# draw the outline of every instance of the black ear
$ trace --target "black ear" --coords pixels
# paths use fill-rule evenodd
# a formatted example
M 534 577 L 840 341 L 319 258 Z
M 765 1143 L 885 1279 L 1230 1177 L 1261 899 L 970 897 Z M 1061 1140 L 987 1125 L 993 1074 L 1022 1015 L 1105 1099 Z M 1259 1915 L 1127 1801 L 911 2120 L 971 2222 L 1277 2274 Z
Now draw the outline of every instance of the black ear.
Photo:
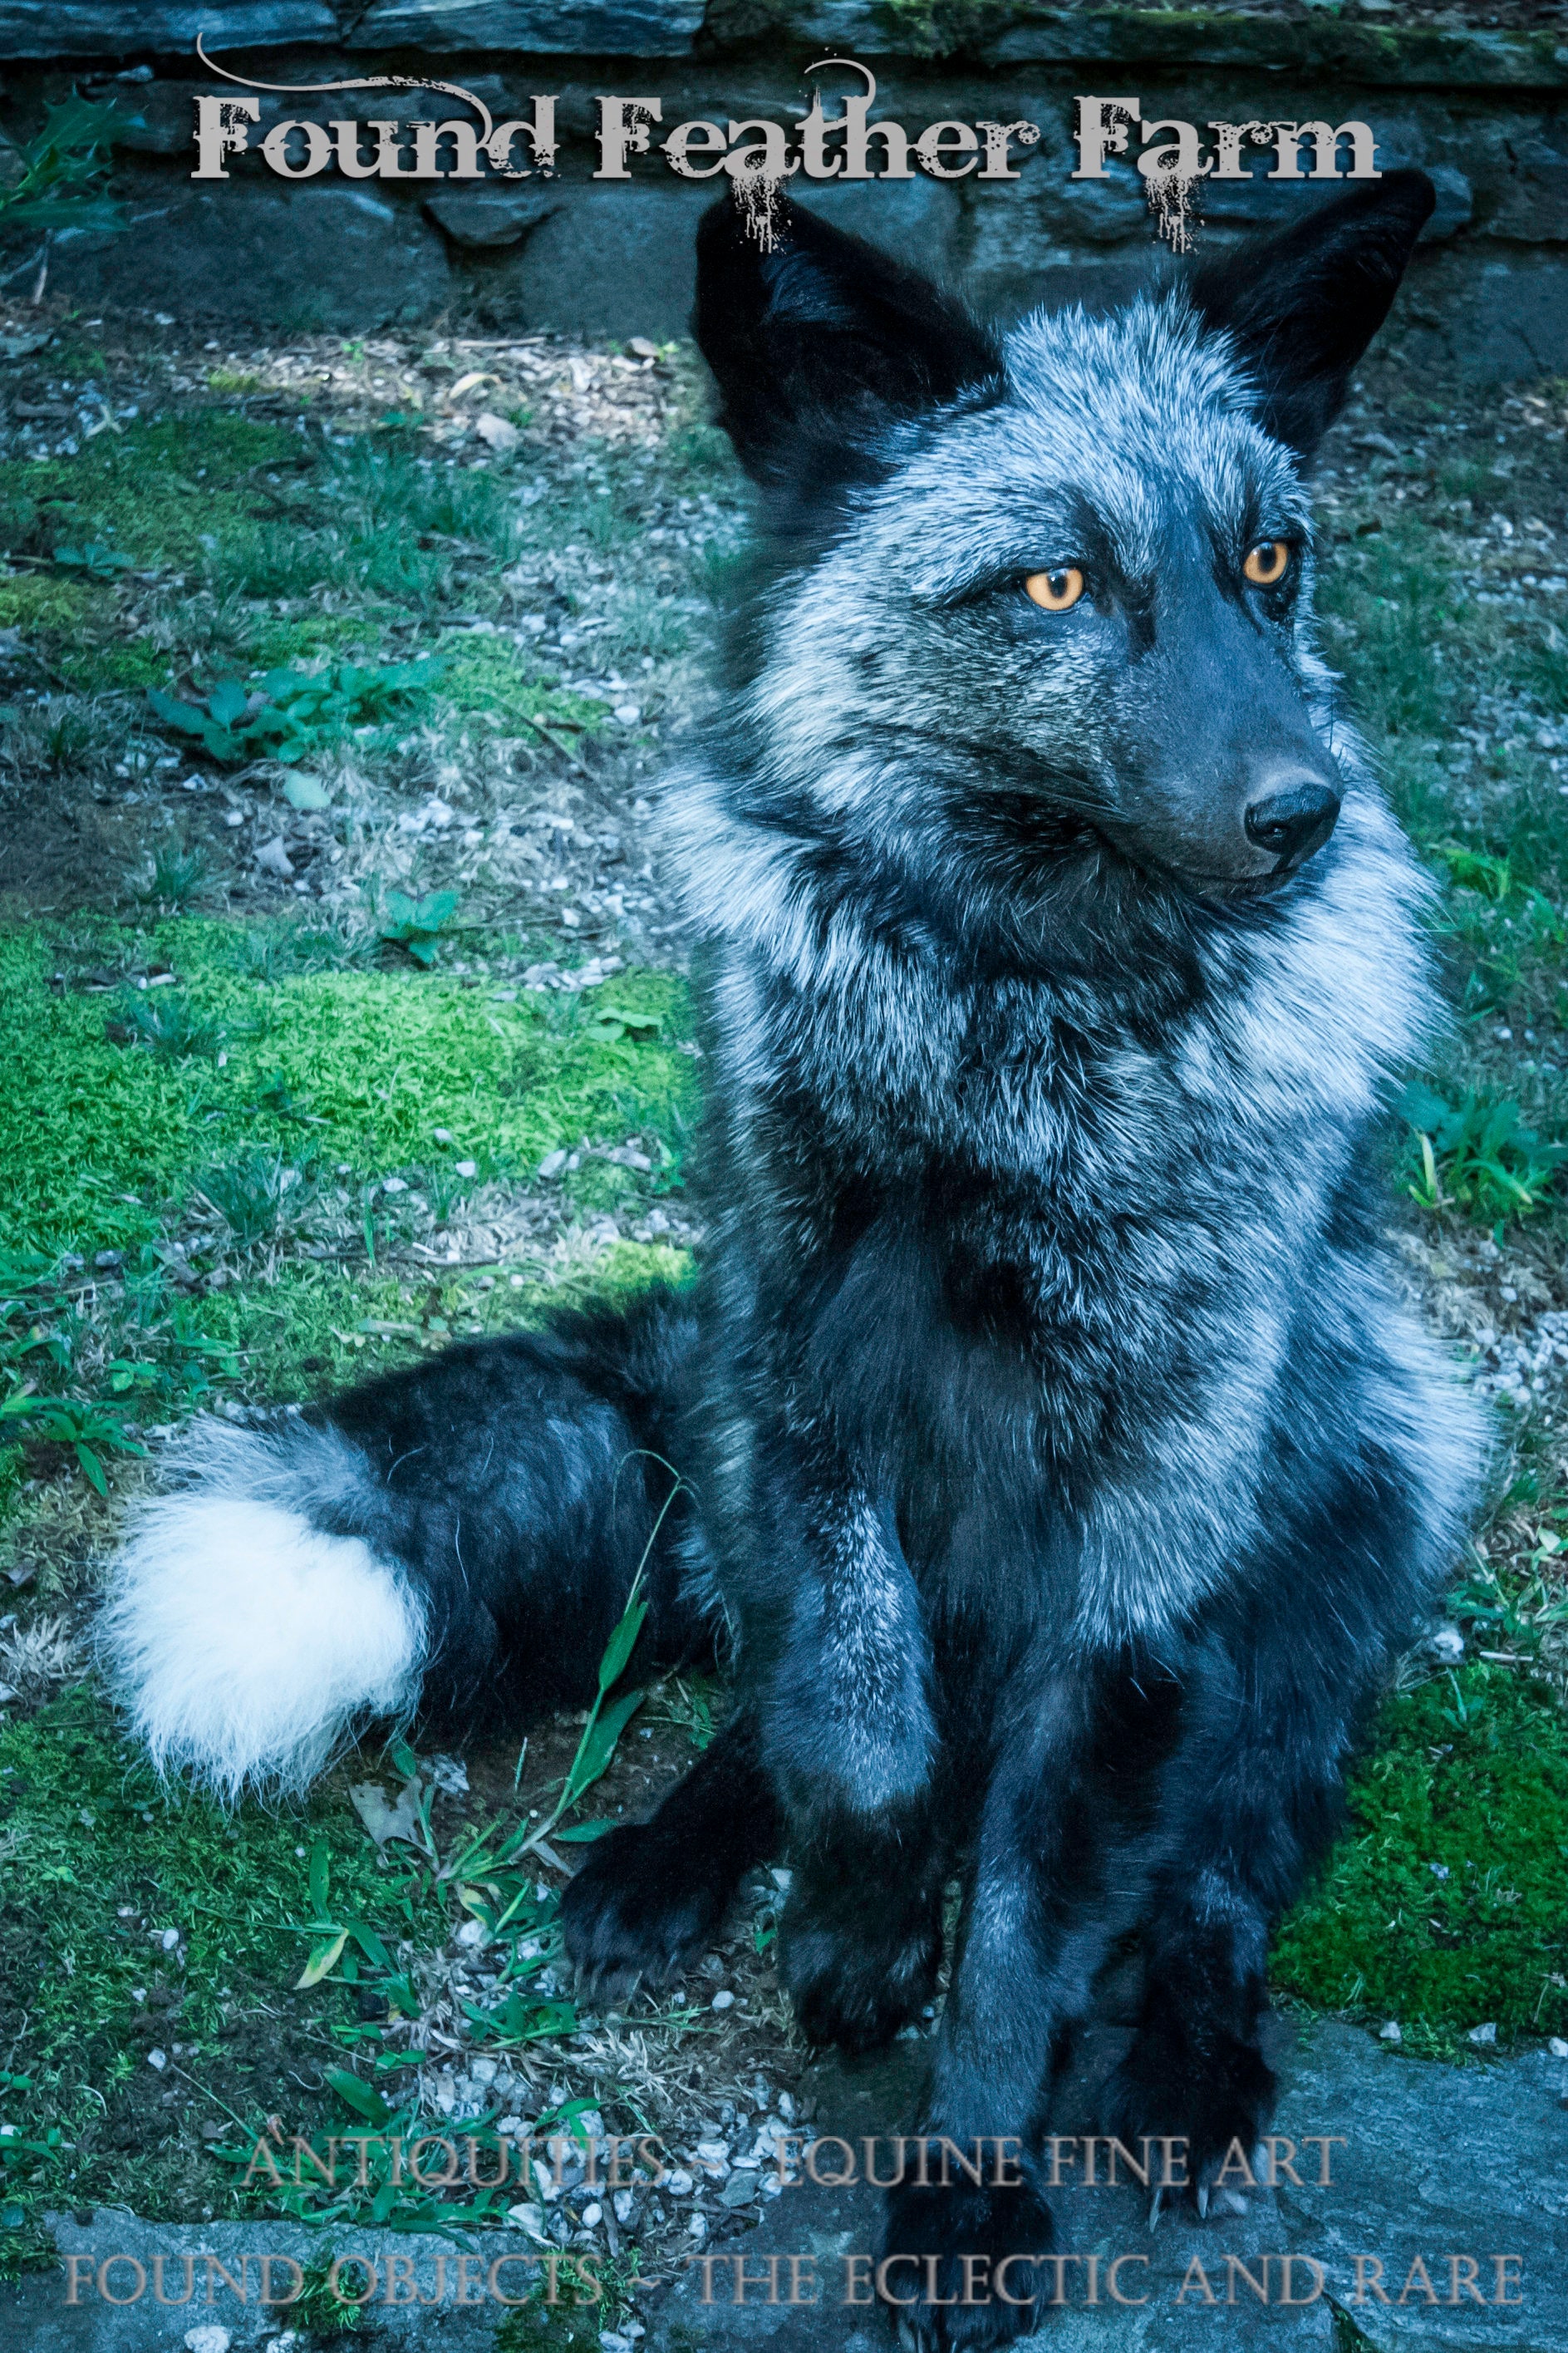
M 760 479 L 789 473 L 809 448 L 819 471 L 834 443 L 844 451 L 846 478 L 864 470 L 850 457 L 890 420 L 946 401 L 998 373 L 998 353 L 984 329 L 927 280 L 860 238 L 833 229 L 809 212 L 780 197 L 776 208 L 773 251 L 763 252 L 732 199 L 718 203 L 704 215 L 699 229 L 694 336 L 716 380 L 721 398 L 720 418 L 745 468 Z
M 1423 172 L 1402 168 L 1320 207 L 1284 234 L 1250 244 L 1227 259 L 1200 267 L 1188 283 L 1191 298 L 1208 324 L 1227 330 L 1265 396 L 1265 423 L 1275 435 L 1301 455 L 1309 453 L 1342 406 L 1351 374 L 1387 314 L 1416 240 L 1435 205 L 1434 188 Z

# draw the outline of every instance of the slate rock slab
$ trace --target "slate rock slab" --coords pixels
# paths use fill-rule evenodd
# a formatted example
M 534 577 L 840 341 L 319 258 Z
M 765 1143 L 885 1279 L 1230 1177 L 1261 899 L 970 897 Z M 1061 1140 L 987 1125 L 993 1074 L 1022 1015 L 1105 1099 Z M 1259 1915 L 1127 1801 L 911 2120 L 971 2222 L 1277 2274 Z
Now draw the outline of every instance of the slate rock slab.
M 1568 2353 L 1568 2064 L 1539 2052 L 1470 2068 L 1421 2063 L 1384 2050 L 1365 2032 L 1327 2022 L 1307 2028 L 1277 2059 L 1285 2086 L 1275 2123 L 1278 2186 L 1240 2189 L 1247 2211 L 1149 2221 L 1149 2196 L 1131 2186 L 1062 2189 L 1055 2202 L 1065 2301 L 1029 2344 L 1038 2353 L 1250 2353 L 1265 2348 L 1290 2353 Z M 0 2348 L 28 2353 L 177 2353 L 189 2328 L 213 2323 L 229 2330 L 234 2353 L 266 2346 L 288 2317 L 257 2306 L 258 2254 L 306 2258 L 321 2242 L 290 2224 L 165 2225 L 104 2210 L 87 2221 L 55 2218 L 62 2270 L 0 2288 Z M 846 2259 L 874 2245 L 878 2197 L 860 2182 L 839 2187 L 800 2182 L 770 2200 L 759 2228 L 724 2239 L 722 2211 L 649 2306 L 638 2353 L 695 2353 L 699 2344 L 778 2353 L 889 2353 L 893 2334 L 879 2309 L 843 2302 Z M 369 2306 L 366 2348 L 487 2353 L 503 2314 L 495 2302 L 455 2303 L 456 2247 L 436 2240 L 356 2231 L 337 2238 L 340 2252 L 410 2261 L 427 2297 L 444 2256 L 447 2288 L 440 2303 Z M 927 2052 L 907 2042 L 868 2063 L 820 2064 L 807 2084 L 825 2177 L 845 2164 L 826 2138 L 889 2140 L 913 2119 Z M 111 2255 L 134 2259 L 150 2277 L 161 2253 L 171 2294 L 184 2287 L 184 2255 L 196 2258 L 194 2302 L 161 2307 L 150 2292 L 117 2308 L 96 2295 L 96 2266 Z M 1091 2083 L 1120 2047 L 1115 2029 L 1093 2039 L 1059 2119 L 1064 2136 L 1088 2130 Z M 468 2284 L 477 2291 L 496 2254 L 526 2256 L 527 2242 L 511 2234 L 473 2240 Z M 219 2280 L 212 2304 L 205 2301 L 207 2254 L 236 2274 L 248 2253 L 251 2303 L 241 2308 Z M 503 2287 L 519 2294 L 529 2274 L 521 2263 L 500 2274 Z M 66 2303 L 66 2262 L 78 2256 L 79 2302 Z M 117 2295 L 135 2285 L 128 2263 L 106 2274 Z M 792 2259 L 795 2284 L 818 2300 L 791 2306 Z M 735 2301 L 736 2260 L 743 2260 L 743 2302 Z
M 1237 2188 L 1247 2211 L 1149 2220 L 1150 2197 L 1131 2186 L 1063 2189 L 1055 2199 L 1058 2249 L 1081 2259 L 1063 2266 L 1065 2301 L 1029 2345 L 1058 2353 L 1201 2353 L 1201 2348 L 1321 2348 L 1329 2353 L 1393 2353 L 1408 2347 L 1568 2353 L 1568 2063 L 1538 2053 L 1463 2069 L 1388 2053 L 1363 2031 L 1326 2022 L 1308 2029 L 1279 2060 L 1285 2086 L 1275 2125 L 1277 2159 L 1295 2169 L 1273 2189 Z M 874 2245 L 877 2199 L 861 2186 L 830 2189 L 804 2182 L 773 2199 L 758 2231 L 715 2249 L 705 2286 L 701 2264 L 691 2266 L 655 2316 L 641 2353 L 687 2353 L 696 2340 L 782 2353 L 883 2353 L 892 2336 L 878 2313 L 844 2303 L 845 2258 Z M 921 2052 L 906 2044 L 870 2066 L 818 2070 L 818 2117 L 810 2129 L 857 2144 L 864 2134 L 893 2135 L 915 2109 Z M 822 2302 L 790 2306 L 791 2255 L 805 2258 L 795 2280 L 821 2282 Z M 1081 2078 L 1079 2111 L 1062 2117 L 1063 2131 L 1087 2128 Z M 1110 2265 L 1125 2255 L 1117 2281 L 1123 2303 L 1109 2293 Z M 743 2303 L 735 2302 L 736 2258 L 744 2254 Z M 778 2255 L 776 2301 L 769 2301 L 771 2256 Z M 844 2164 L 836 2149 L 819 2164 L 826 2174 Z

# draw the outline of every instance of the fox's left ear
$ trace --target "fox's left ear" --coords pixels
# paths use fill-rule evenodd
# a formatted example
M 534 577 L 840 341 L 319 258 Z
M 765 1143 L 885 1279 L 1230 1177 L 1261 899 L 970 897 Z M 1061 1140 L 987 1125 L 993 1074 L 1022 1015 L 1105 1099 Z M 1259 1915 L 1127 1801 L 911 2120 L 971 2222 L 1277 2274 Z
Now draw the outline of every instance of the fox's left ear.
M 847 474 L 857 470 L 853 455 L 887 422 L 953 399 L 966 386 L 997 374 L 1000 359 L 987 332 L 927 280 L 858 237 L 835 230 L 818 217 L 781 197 L 776 207 L 773 251 L 762 251 L 733 199 L 711 206 L 700 225 L 694 334 L 721 390 L 721 421 L 748 471 L 761 479 L 793 478 L 804 459 L 818 475 L 838 448 Z
M 1385 318 L 1421 230 L 1435 206 L 1433 183 L 1420 171 L 1402 168 L 1317 209 L 1298 226 L 1275 237 L 1252 243 L 1229 259 L 1198 268 L 1189 282 L 1189 296 L 1207 323 L 1229 332 L 1248 371 L 1263 390 L 1267 427 L 1300 455 L 1308 455 L 1342 406 L 1352 372 Z

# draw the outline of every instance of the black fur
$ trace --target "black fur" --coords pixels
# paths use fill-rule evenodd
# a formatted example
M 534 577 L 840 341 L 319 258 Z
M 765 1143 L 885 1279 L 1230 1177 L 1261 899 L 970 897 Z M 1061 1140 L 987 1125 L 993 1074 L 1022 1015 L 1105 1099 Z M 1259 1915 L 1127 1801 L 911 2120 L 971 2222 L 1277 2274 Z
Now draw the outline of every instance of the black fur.
M 629 1667 L 712 1659 L 712 1633 L 682 1571 L 682 1544 L 691 1522 L 690 1495 L 679 1492 L 660 1523 L 660 1514 L 678 1483 L 671 1460 L 687 1452 L 680 1427 L 698 1334 L 692 1305 L 660 1289 L 622 1312 L 602 1308 L 558 1315 L 546 1331 L 453 1345 L 414 1374 L 395 1373 L 339 1397 L 319 1418 L 364 1452 L 373 1476 L 318 1519 L 330 1533 L 360 1535 L 402 1564 L 428 1603 L 427 1651 L 420 1697 L 426 1724 L 455 1736 L 530 1722 L 543 1711 L 587 1703 L 595 1693 L 598 1664 L 644 1556 L 647 1617 Z
M 1232 333 L 1249 370 L 1264 389 L 1268 430 L 1301 455 L 1310 452 L 1342 405 L 1352 371 L 1387 316 L 1415 244 L 1435 207 L 1435 190 L 1425 174 L 1407 169 L 1390 173 L 1326 207 L 1332 218 L 1314 215 L 1240 259 L 1206 264 L 1194 274 L 1193 299 L 1207 317 Z

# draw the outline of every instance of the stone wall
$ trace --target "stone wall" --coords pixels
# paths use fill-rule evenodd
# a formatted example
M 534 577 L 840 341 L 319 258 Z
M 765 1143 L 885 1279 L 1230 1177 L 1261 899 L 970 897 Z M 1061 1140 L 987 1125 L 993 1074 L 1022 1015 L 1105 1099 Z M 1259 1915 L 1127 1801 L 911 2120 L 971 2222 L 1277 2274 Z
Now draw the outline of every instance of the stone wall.
M 688 118 L 795 120 L 805 103 L 804 67 L 824 55 L 863 58 L 879 79 L 877 111 L 916 129 L 939 119 L 1027 118 L 1044 128 L 1015 182 L 911 180 L 810 190 L 823 212 L 959 282 L 983 307 L 1006 312 L 1064 296 L 1104 302 L 1167 266 L 1133 170 L 1117 164 L 1107 182 L 1072 181 L 1074 98 L 1086 91 L 1138 93 L 1146 117 L 1364 119 L 1376 132 L 1380 163 L 1419 162 L 1436 179 L 1440 202 L 1402 300 L 1399 323 L 1410 364 L 1450 364 L 1478 382 L 1568 368 L 1568 31 L 1306 10 L 1110 11 L 977 0 L 834 0 L 789 9 L 761 0 L 0 0 L 0 56 L 13 126 L 71 84 L 111 100 L 121 117 L 119 184 L 132 221 L 129 236 L 58 237 L 50 254 L 51 282 L 94 308 L 142 309 L 224 324 L 354 331 L 466 313 L 510 325 L 660 337 L 681 331 L 689 303 L 691 231 L 712 187 L 679 181 L 656 154 L 635 163 L 630 183 L 595 183 L 595 97 L 607 91 L 660 99 L 667 126 Z M 527 111 L 533 92 L 555 93 L 563 143 L 557 177 L 489 188 L 277 178 L 257 157 L 236 158 L 228 181 L 193 183 L 193 96 L 223 86 L 195 59 L 196 31 L 230 70 L 291 86 L 388 71 L 437 73 L 481 95 L 500 116 Z M 1263 153 L 1248 182 L 1203 189 L 1201 238 L 1211 248 L 1321 199 L 1321 184 L 1269 180 Z M 451 116 L 456 101 L 400 91 L 264 97 L 254 138 L 288 118 Z

